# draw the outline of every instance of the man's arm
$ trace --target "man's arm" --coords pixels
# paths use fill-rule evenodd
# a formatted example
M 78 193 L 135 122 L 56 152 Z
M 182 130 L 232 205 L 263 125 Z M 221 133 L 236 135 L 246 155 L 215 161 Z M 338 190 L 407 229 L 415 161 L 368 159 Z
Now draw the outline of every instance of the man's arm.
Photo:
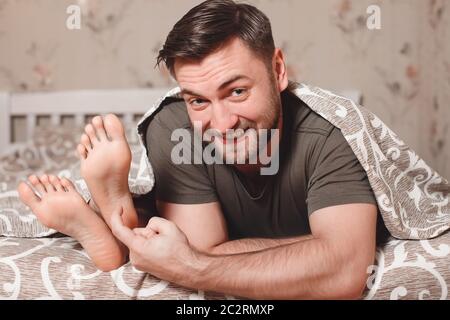
M 367 267 L 373 263 L 375 252 L 376 206 L 372 204 L 347 204 L 320 209 L 311 215 L 310 222 L 313 239 L 280 246 L 256 252 L 231 255 L 216 256 L 203 254 L 198 255 L 198 263 L 195 267 L 195 274 L 191 277 L 186 277 L 182 285 L 203 290 L 213 290 L 227 293 L 232 295 L 258 299 L 298 299 L 303 298 L 310 299 L 359 298 L 365 286 L 367 277 Z
M 213 255 L 202 253 L 194 249 L 185 235 L 175 223 L 159 217 L 153 217 L 144 229 L 139 228 L 132 230 L 124 225 L 119 212 L 113 213 L 111 220 L 113 234 L 130 249 L 130 261 L 136 269 L 148 272 L 162 279 L 187 287 L 208 291 L 224 292 L 232 295 L 258 299 L 339 299 L 360 298 L 367 278 L 366 268 L 373 263 L 375 250 L 376 206 L 372 204 L 347 204 L 317 210 L 310 218 L 313 239 L 292 243 L 254 252 L 229 255 Z
M 278 239 L 252 238 L 228 241 L 228 233 L 225 221 L 220 206 L 218 202 L 191 205 L 167 203 L 168 202 L 157 201 L 158 212 L 164 218 L 175 223 L 181 229 L 188 239 L 189 243 L 196 249 L 204 253 L 215 255 L 232 254 L 252 252 L 306 240 L 312 239 L 311 235 Z
M 303 236 L 273 239 L 269 238 L 248 238 L 230 241 L 220 244 L 212 248 L 206 252 L 212 255 L 226 255 L 242 253 L 248 253 L 263 250 L 280 246 L 308 240 L 313 239 L 313 235 L 305 235 Z

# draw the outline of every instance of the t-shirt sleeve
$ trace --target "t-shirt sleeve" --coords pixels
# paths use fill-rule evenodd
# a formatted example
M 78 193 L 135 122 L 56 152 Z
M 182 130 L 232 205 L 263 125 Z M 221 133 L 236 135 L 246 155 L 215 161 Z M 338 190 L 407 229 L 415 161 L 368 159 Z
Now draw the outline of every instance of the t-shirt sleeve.
M 365 171 L 346 140 L 338 128 L 334 128 L 324 142 L 323 146 L 319 154 L 315 159 L 315 163 L 308 184 L 307 204 L 308 208 L 308 214 L 310 215 L 319 209 L 331 206 L 353 203 L 368 203 L 377 204 L 374 194 Z
M 146 136 L 146 144 L 149 161 L 152 166 L 155 177 L 155 189 L 156 199 L 170 203 L 185 204 L 195 204 L 217 202 L 217 198 L 215 190 L 207 174 L 206 168 L 204 164 L 177 164 L 172 161 L 171 154 L 174 147 L 180 143 L 188 143 L 189 140 L 171 141 L 171 137 L 172 131 L 158 119 L 154 119 L 150 123 L 147 129 Z M 193 147 L 190 151 L 193 152 Z

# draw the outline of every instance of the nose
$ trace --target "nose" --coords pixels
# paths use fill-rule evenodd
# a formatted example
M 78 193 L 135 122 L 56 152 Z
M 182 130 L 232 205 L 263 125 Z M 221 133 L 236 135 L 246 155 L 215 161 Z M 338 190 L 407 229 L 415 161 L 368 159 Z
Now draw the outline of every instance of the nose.
M 225 136 L 227 129 L 233 129 L 237 125 L 238 121 L 238 116 L 234 115 L 227 107 L 222 104 L 216 104 L 211 107 L 212 113 L 211 118 L 210 127 L 218 131 Z

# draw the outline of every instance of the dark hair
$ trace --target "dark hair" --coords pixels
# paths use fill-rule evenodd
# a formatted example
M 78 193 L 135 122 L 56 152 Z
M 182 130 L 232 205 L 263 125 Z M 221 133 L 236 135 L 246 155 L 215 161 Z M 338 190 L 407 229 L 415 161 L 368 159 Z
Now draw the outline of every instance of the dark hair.
M 238 4 L 231 0 L 207 0 L 193 8 L 176 23 L 170 32 L 163 47 L 159 52 L 157 59 L 157 66 L 163 61 L 172 75 L 174 75 L 174 64 L 176 58 L 183 58 L 195 60 L 201 60 L 218 48 L 224 43 L 232 38 L 237 37 L 242 40 L 244 44 L 267 63 L 270 64 L 272 58 L 275 50 L 270 21 L 265 14 L 255 7 L 247 4 Z

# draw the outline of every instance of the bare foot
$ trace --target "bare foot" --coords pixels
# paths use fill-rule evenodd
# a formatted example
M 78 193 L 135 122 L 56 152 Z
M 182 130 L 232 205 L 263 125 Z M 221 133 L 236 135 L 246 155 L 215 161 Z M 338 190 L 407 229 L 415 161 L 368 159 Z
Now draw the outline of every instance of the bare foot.
M 131 162 L 131 152 L 127 141 L 125 135 L 124 129 L 119 119 L 114 115 L 110 114 L 103 118 L 99 116 L 93 118 L 92 123 L 87 125 L 77 149 L 81 159 L 81 174 L 87 184 L 93 198 L 107 224 L 111 227 L 110 221 L 111 213 L 122 205 L 124 212 L 123 216 L 124 224 L 131 228 L 135 228 L 138 224 L 137 215 L 128 186 L 128 178 Z
M 65 178 L 61 179 L 55 176 L 51 176 L 44 175 L 39 178 L 33 175 L 28 178 L 30 184 L 36 189 L 42 198 L 37 197 L 31 187 L 23 182 L 18 186 L 18 190 L 20 198 L 33 212 L 42 224 L 74 238 L 79 241 L 98 269 L 105 271 L 110 271 L 116 269 L 125 263 L 125 254 L 122 250 L 121 245 L 117 241 L 104 221 L 89 207 L 70 181 Z

